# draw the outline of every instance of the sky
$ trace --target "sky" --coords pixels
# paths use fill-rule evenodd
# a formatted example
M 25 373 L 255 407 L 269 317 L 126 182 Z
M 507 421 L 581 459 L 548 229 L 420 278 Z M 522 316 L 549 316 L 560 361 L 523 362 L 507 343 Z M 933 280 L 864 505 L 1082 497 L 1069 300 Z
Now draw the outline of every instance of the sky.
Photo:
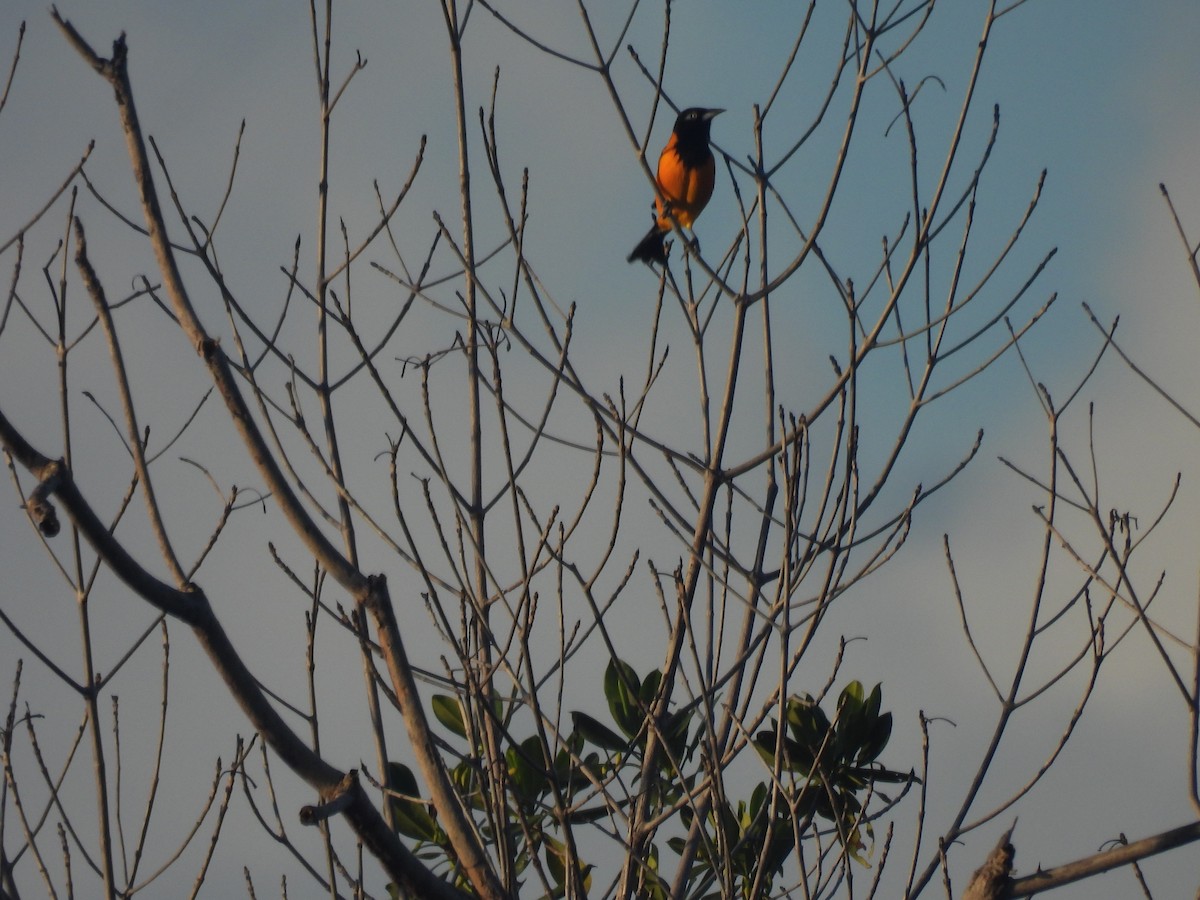
M 1001 129 L 979 192 L 976 275 L 1025 211 L 1043 169 L 1047 174 L 1037 211 L 996 282 L 998 293 L 1021 283 L 1053 247 L 1057 251 L 1015 314 L 1019 320 L 1057 293 L 1057 303 L 1022 344 L 1034 376 L 1058 402 L 1074 390 L 1099 348 L 1084 302 L 1107 324 L 1119 316 L 1121 345 L 1185 405 L 1200 394 L 1194 351 L 1200 296 L 1158 185 L 1165 182 L 1185 226 L 1200 236 L 1200 192 L 1195 175 L 1200 133 L 1200 21 L 1191 2 L 1031 0 L 996 23 L 965 137 L 965 160 L 981 151 L 997 103 Z M 1026 619 L 1043 534 L 1032 508 L 1044 500 L 999 460 L 1046 473 L 1046 421 L 1028 377 L 1011 353 L 977 382 L 934 407 L 897 479 L 899 494 L 944 474 L 985 430 L 984 448 L 959 482 L 921 508 L 906 552 L 827 624 L 828 634 L 867 637 L 851 645 L 846 676 L 884 684 L 884 704 L 896 713 L 895 766 L 917 764 L 917 714 L 943 717 L 934 745 L 933 808 L 947 810 L 987 737 L 986 686 L 963 641 L 944 558 L 943 535 L 950 534 L 961 587 L 986 659 L 1002 674 L 1013 666 L 1013 640 Z M 298 233 L 301 271 L 311 272 L 318 123 L 307 4 L 291 2 L 164 4 L 135 0 L 63 0 L 57 7 L 101 53 L 124 30 L 142 123 L 157 140 L 183 199 L 209 222 L 220 206 L 242 121 L 236 186 L 222 220 L 221 263 L 251 310 L 269 321 L 279 308 Z M 530 171 L 529 248 L 543 282 L 561 305 L 578 304 L 576 362 L 607 391 L 643 374 L 655 279 L 623 258 L 645 227 L 650 187 L 610 96 L 594 73 L 536 52 L 476 7 L 466 48 L 467 110 L 490 105 L 497 66 L 496 126 L 509 183 Z M 375 182 L 386 197 L 401 190 L 426 135 L 424 163 L 394 227 L 400 243 L 423 248 L 434 234 L 433 212 L 457 224 L 457 162 L 444 34 L 437 5 L 363 2 L 335 8 L 334 81 L 339 84 L 359 52 L 367 61 L 337 106 L 332 147 L 334 212 L 360 240 L 373 218 Z M 1147 642 L 1135 633 L 1107 665 L 1093 707 L 1040 793 L 1017 809 L 1017 873 L 1087 855 L 1123 831 L 1131 840 L 1194 818 L 1186 799 L 1186 718 Z M 21 20 L 27 28 L 16 79 L 0 118 L 0 246 L 30 219 L 95 139 L 87 174 L 122 212 L 133 214 L 127 158 L 110 91 L 68 47 L 41 3 L 11 0 L 0 7 L 0 62 L 9 65 Z M 1182 471 L 1180 494 L 1137 569 L 1148 585 L 1166 570 L 1157 612 L 1182 635 L 1191 634 L 1196 616 L 1200 433 L 1108 355 L 1061 426 L 1078 460 L 1087 460 L 1088 404 L 1095 404 L 1094 434 L 1106 505 L 1149 522 Z M 752 105 L 768 95 L 802 19 L 800 3 L 676 0 L 665 91 L 680 104 L 725 107 L 712 132 L 717 149 L 740 161 L 753 152 Z M 203 580 L 233 632 L 253 647 L 270 686 L 291 691 L 302 676 L 303 606 L 277 571 L 248 582 L 246 558 L 272 539 L 306 577 L 311 565 L 262 508 L 236 515 Z M 827 253 L 848 271 L 868 272 L 905 209 L 904 144 L 892 93 L 871 93 L 840 202 L 826 230 Z M 943 4 L 903 63 L 908 87 L 921 83 L 922 177 L 932 177 L 979 37 L 982 4 Z M 11 490 L 0 523 L 3 610 L 77 669 L 76 605 L 18 511 Z M 202 785 L 244 724 L 184 629 L 172 630 L 172 715 L 167 760 L 195 769 Z M 204 392 L 200 367 L 176 330 L 149 309 L 119 320 L 144 418 L 165 439 Z M 818 395 L 844 342 L 821 278 L 803 271 L 794 298 L 777 298 L 787 402 L 799 410 Z M 19 315 L 0 334 L 0 407 L 51 455 L 63 453 L 53 353 Z M 71 415 L 95 445 L 78 449 L 77 477 L 100 508 L 114 509 L 129 471 L 111 428 L 83 392 L 117 408 L 104 347 L 95 337 L 78 351 Z M 779 100 L 763 143 L 777 154 L 823 98 L 844 3 L 818 2 L 814 34 Z M 153 261 L 94 199 L 81 194 L 78 209 L 111 296 L 124 296 Z M 1039 764 L 1082 686 L 1071 678 L 1025 724 L 984 794 L 997 798 Z M 169 523 L 183 545 L 198 551 L 220 504 L 206 478 L 190 463 L 164 458 Z M 341 694 L 362 685 L 352 647 L 331 634 L 325 703 L 332 721 L 328 752 L 345 767 L 370 753 L 351 739 L 360 709 Z M 665 315 L 662 340 L 677 348 L 652 413 L 665 434 L 694 428 L 694 369 L 682 320 Z M 823 192 L 837 128 L 826 128 L 781 171 L 777 184 L 807 221 Z M 500 6 L 540 41 L 567 54 L 588 52 L 576 7 L 529 0 Z M 103 612 L 93 625 L 109 666 L 152 618 L 135 600 L 102 579 Z M 206 407 L 187 446 L 224 486 L 258 484 L 251 466 L 219 440 L 219 414 Z M 25 656 L 23 697 L 47 713 L 65 696 L 7 632 L 0 632 L 0 686 Z M 62 201 L 29 232 L 22 293 L 45 298 L 42 274 L 68 217 Z M 215 895 L 241 888 L 241 868 L 266 851 L 252 830 L 237 826 L 207 883 Z M 705 251 L 726 246 L 739 227 L 735 195 L 724 172 L 697 232 Z M 613 77 L 636 132 L 645 133 L 654 92 L 623 51 L 615 56 Z M 1154 896 L 1193 895 L 1199 880 L 1187 849 L 1144 866 Z M 126 707 L 156 699 L 161 680 L 156 656 L 133 660 L 115 687 Z M 662 9 L 643 3 L 625 39 L 648 61 L 657 60 Z M 380 475 L 381 428 L 367 427 L 347 437 L 366 484 Z M 398 292 L 384 277 L 360 271 L 359 308 L 384 320 Z M 630 628 L 629 656 L 649 665 L 661 655 L 661 632 Z M 880 372 L 864 394 L 884 424 L 897 387 Z M 121 719 L 131 760 L 156 737 L 129 714 Z M 625 18 L 615 5 L 592 10 L 602 41 L 614 40 Z M 404 333 L 394 356 L 427 352 L 446 332 Z M 164 783 L 165 809 L 194 809 L 195 785 Z M 982 858 L 1011 816 L 976 834 L 964 858 Z M 124 532 L 154 559 L 139 508 Z M 493 202 L 478 205 L 484 244 L 498 234 Z M 1057 553 L 1052 586 L 1074 584 L 1079 571 Z M 210 292 L 198 301 L 213 328 L 223 328 L 219 299 Z M 1105 882 L 1113 897 L 1138 890 L 1126 871 Z M 651 156 L 670 128 L 663 114 L 651 129 Z M 83 810 L 89 800 L 86 766 L 73 776 Z M 832 649 L 815 653 L 809 675 L 826 670 Z M 679 549 L 650 542 L 667 569 Z M 0 255 L 6 283 L 15 264 L 12 248 Z M 172 815 L 161 827 L 164 844 L 180 830 Z M 1065 889 L 1060 897 L 1095 897 L 1094 889 Z M 548 475 L 545 491 L 572 491 Z M 263 885 L 278 881 L 266 863 Z

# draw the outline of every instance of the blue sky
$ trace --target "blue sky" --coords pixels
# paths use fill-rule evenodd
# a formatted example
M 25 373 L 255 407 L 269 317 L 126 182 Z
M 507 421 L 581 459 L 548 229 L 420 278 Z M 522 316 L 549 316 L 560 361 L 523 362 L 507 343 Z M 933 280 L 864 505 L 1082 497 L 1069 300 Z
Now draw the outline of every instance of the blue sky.
M 1016 284 L 1052 246 L 1059 251 L 1022 309 L 1028 311 L 1058 291 L 1058 304 L 1024 344 L 1038 377 L 1061 398 L 1086 370 L 1097 336 L 1079 306 L 1086 301 L 1105 320 L 1120 315 L 1122 342 L 1183 400 L 1200 395 L 1194 348 L 1200 302 L 1157 184 L 1166 182 L 1185 223 L 1200 236 L 1200 188 L 1195 177 L 1200 139 L 1200 20 L 1193 2 L 1031 0 L 996 24 L 967 135 L 967 160 L 983 145 L 994 103 L 1001 104 L 1001 132 L 980 192 L 979 245 L 994 248 L 1024 211 L 1042 169 L 1049 170 L 1042 202 L 1000 283 Z M 300 264 L 311 270 L 313 191 L 317 171 L 316 104 L 306 4 L 291 2 L 166 4 L 135 0 L 64 0 L 57 6 L 99 50 L 125 30 L 142 123 L 158 139 L 186 202 L 210 219 L 220 202 L 240 122 L 246 121 L 236 190 L 226 214 L 222 259 L 232 282 L 267 317 L 278 305 L 296 233 L 305 235 Z M 931 502 L 918 519 L 910 550 L 862 609 L 834 624 L 844 635 L 871 633 L 846 670 L 865 681 L 880 680 L 909 741 L 918 709 L 961 721 L 940 746 L 951 795 L 958 761 L 978 749 L 983 725 L 966 725 L 982 687 L 961 642 L 941 552 L 941 534 L 950 532 L 981 623 L 1003 632 L 1021 621 L 1041 535 L 1030 509 L 1038 497 L 995 460 L 1000 455 L 1044 472 L 1045 425 L 1025 375 L 1011 357 L 934 411 L 901 478 L 904 486 L 938 477 L 985 428 L 985 449 L 956 490 Z M 500 66 L 497 129 L 510 182 L 531 171 L 530 241 L 540 276 L 561 304 L 578 303 L 580 365 L 602 385 L 642 371 L 654 278 L 623 258 L 646 225 L 649 186 L 607 93 L 592 72 L 539 56 L 477 8 L 467 48 L 468 109 L 489 103 L 494 68 Z M 395 228 L 398 238 L 421 247 L 433 234 L 432 210 L 457 222 L 456 169 L 444 36 L 435 4 L 355 3 L 336 10 L 334 71 L 346 72 L 357 49 L 369 61 L 339 105 L 333 149 L 334 212 L 361 238 L 372 216 L 375 179 L 386 196 L 405 183 L 422 134 L 428 135 L 425 164 Z M 1185 821 L 1183 721 L 1155 660 L 1135 640 L 1114 662 L 1094 713 L 1040 800 L 1020 810 L 1018 871 L 1087 854 L 1122 829 L 1132 838 Z M 95 138 L 89 175 L 131 211 L 127 159 L 109 89 L 67 48 L 42 3 L 10 0 L 0 10 L 0 59 L 8 63 L 21 19 L 28 28 L 16 85 L 0 119 L 0 242 L 27 220 Z M 1147 571 L 1170 570 L 1159 612 L 1188 634 L 1195 617 L 1198 490 L 1192 483 L 1200 438 L 1110 359 L 1085 394 L 1098 408 L 1099 456 L 1113 508 L 1152 508 L 1180 469 L 1186 477 L 1170 526 L 1149 552 Z M 725 107 L 712 132 L 717 147 L 739 160 L 752 151 L 751 105 L 767 95 L 799 22 L 799 3 L 677 0 L 665 88 L 681 104 Z M 851 271 L 867 271 L 906 207 L 895 177 L 904 144 L 883 91 L 867 107 L 849 183 L 827 233 L 828 251 Z M 909 87 L 929 75 L 916 111 L 931 172 L 979 36 L 982 4 L 945 4 L 904 63 Z M 166 324 L 148 315 L 132 336 L 134 374 L 154 381 L 146 407 L 161 416 L 163 434 L 179 424 L 177 397 L 197 398 L 190 351 Z M 54 359 L 15 326 L 0 338 L 0 405 L 51 453 L 61 452 L 45 397 L 25 388 L 32 378 L 54 377 Z M 793 331 L 785 366 L 801 409 L 843 344 L 816 279 L 800 281 L 814 292 L 778 316 Z M 807 121 L 825 88 L 844 3 L 821 3 L 812 41 L 778 103 L 767 149 L 786 145 L 792 120 Z M 41 553 L 18 517 L 0 516 L 0 566 L 15 592 L 54 598 L 23 624 L 49 641 L 75 616 L 70 598 L 24 555 Z M 92 200 L 80 204 L 101 271 L 118 295 L 148 265 Z M 288 659 L 303 623 L 284 583 L 261 587 L 283 625 L 267 630 L 255 603 L 225 610 L 233 623 L 267 644 L 266 659 Z M 569 52 L 586 52 L 578 13 L 568 5 L 533 0 L 504 7 L 540 40 Z M 806 147 L 779 175 L 778 186 L 806 213 L 824 189 L 835 130 Z M 689 427 L 687 337 L 677 313 L 664 335 L 680 352 L 656 411 L 665 427 Z M 220 684 L 177 631 L 180 707 L 224 709 Z M 724 174 L 697 232 L 706 251 L 726 246 L 739 227 L 733 192 Z M 653 93 L 621 51 L 613 74 L 635 128 L 642 134 Z M 1172 897 L 1196 890 L 1194 867 L 1170 858 L 1147 867 L 1152 887 Z M 176 528 L 203 536 L 207 520 L 189 513 L 213 502 L 201 478 L 189 478 Z M 627 37 L 648 62 L 656 59 L 661 13 L 646 4 Z M 80 464 L 96 497 L 111 505 L 124 487 L 102 458 Z M 97 629 L 115 648 L 145 615 L 130 598 Z M 41 267 L 66 219 L 58 208 L 30 236 L 31 256 Z M 181 760 L 207 738 L 201 717 L 186 717 L 175 746 Z M 1003 764 L 1014 781 L 1045 748 L 1035 735 Z M 208 583 L 237 594 L 238 555 L 232 551 Z M 219 459 L 224 483 L 254 484 L 248 463 L 233 457 Z M 375 279 L 356 296 L 360 305 L 391 302 L 387 281 Z M 624 17 L 605 7 L 593 20 L 609 41 Z M 237 543 L 261 541 L 259 522 L 234 524 Z M 661 635 L 650 631 L 630 655 L 660 653 Z M 145 682 L 123 687 L 131 700 L 156 685 L 149 665 Z M 653 128 L 652 155 L 670 127 L 663 115 Z M 1068 690 L 1048 704 L 1053 716 L 1071 708 Z M 80 400 L 77 415 L 98 430 L 103 422 Z M 368 460 L 382 438 L 370 433 L 358 448 Z M 404 340 L 417 353 L 434 338 L 422 332 Z M 0 634 L 0 661 L 14 658 L 16 647 Z M 1131 893 L 1132 881 L 1118 874 L 1115 893 Z M 104 376 L 99 345 L 86 359 Z M 995 836 L 985 830 L 976 843 L 981 855 Z M 1075 419 L 1069 434 L 1081 439 L 1087 420 Z M 486 223 L 495 210 L 484 200 L 476 213 Z M 219 327 L 219 303 L 208 296 L 208 312 Z M 111 386 L 98 380 L 94 391 L 112 400 Z M 338 764 L 355 765 L 352 742 Z

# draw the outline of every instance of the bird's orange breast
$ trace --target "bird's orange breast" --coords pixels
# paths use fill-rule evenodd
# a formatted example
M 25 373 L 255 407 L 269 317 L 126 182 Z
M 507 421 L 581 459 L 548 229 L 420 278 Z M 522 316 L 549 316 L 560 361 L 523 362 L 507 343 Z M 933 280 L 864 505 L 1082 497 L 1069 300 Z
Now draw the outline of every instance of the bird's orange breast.
M 681 226 L 690 228 L 712 195 L 715 181 L 715 161 L 711 154 L 698 166 L 686 166 L 677 149 L 677 136 L 673 133 L 658 160 L 657 181 L 659 189 L 670 205 L 670 210 Z M 672 229 L 671 221 L 663 209 L 663 201 L 660 197 L 657 202 L 659 212 L 658 225 L 663 231 Z

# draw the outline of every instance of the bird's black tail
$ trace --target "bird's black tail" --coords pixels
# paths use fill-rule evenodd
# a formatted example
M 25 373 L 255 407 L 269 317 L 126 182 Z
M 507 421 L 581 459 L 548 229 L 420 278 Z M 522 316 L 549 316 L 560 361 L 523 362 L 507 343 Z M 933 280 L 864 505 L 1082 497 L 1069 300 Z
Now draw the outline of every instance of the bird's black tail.
M 665 265 L 667 258 L 665 240 L 667 233 L 659 229 L 656 222 L 647 234 L 635 247 L 627 257 L 627 262 L 642 261 L 648 264 L 656 262 Z

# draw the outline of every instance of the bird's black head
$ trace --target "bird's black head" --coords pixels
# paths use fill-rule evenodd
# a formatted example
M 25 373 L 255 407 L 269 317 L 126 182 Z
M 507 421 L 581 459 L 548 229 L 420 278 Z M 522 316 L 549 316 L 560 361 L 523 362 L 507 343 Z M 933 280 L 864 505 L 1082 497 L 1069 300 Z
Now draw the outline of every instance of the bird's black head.
M 717 108 L 712 109 L 695 107 L 683 110 L 679 115 L 674 126 L 674 131 L 679 142 L 695 145 L 706 146 L 710 139 L 710 130 L 712 119 L 725 110 Z

